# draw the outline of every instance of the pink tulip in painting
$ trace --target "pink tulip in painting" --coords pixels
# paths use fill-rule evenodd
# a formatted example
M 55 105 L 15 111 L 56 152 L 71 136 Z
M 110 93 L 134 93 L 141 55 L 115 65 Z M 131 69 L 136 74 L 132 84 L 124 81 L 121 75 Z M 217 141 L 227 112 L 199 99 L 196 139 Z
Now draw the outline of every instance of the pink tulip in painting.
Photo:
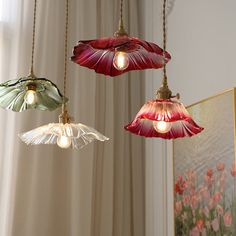
M 226 227 L 230 227 L 232 224 L 232 216 L 231 211 L 230 213 L 229 211 L 225 213 L 224 218 L 224 223 Z
M 236 160 L 232 165 L 231 171 L 231 175 L 234 177 L 236 177 Z
M 217 170 L 219 171 L 223 171 L 225 167 L 225 164 L 220 162 L 220 163 L 217 164 Z
M 212 222 L 211 224 L 214 231 L 217 232 L 219 231 L 219 219 L 217 218 L 215 218 Z
M 176 236 L 236 236 L 236 187 L 234 187 L 232 195 L 226 195 L 226 191 L 225 187 L 227 180 L 233 177 L 235 186 L 236 179 L 234 173 L 235 167 L 236 167 L 234 162 L 230 168 L 223 163 L 218 162 L 214 168 L 207 168 L 201 179 L 196 177 L 196 173 L 192 170 L 186 172 L 178 176 L 175 182 L 175 216 Z

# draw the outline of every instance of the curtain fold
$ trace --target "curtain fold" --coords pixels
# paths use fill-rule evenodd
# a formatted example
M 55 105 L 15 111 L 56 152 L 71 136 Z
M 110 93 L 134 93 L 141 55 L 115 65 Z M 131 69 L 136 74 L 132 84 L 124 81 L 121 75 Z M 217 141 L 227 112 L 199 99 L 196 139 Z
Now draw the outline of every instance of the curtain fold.
M 68 69 L 68 83 L 69 111 L 76 121 L 96 128 L 111 139 L 105 143 L 96 142 L 79 151 L 60 149 L 56 146 L 27 146 L 18 139 L 17 134 L 48 123 L 57 121 L 60 109 L 54 112 L 29 111 L 22 113 L 0 110 L 0 236 L 75 236 L 79 235 L 90 236 L 145 236 L 145 177 L 144 144 L 143 139 L 129 134 L 123 128 L 134 116 L 144 101 L 143 78 L 143 73 L 133 72 L 114 78 L 97 75 L 92 71 L 69 62 Z M 33 1 L 27 0 L 0 0 L 0 82 L 28 75 L 31 52 L 31 32 L 33 16 Z M 63 84 L 64 47 L 64 0 L 56 1 L 50 0 L 44 1 L 38 0 L 37 27 L 36 25 L 35 72 L 37 76 L 52 80 L 61 89 Z M 79 39 L 90 39 L 105 36 L 111 36 L 117 30 L 119 11 L 119 1 L 101 0 L 70 0 L 69 47 L 72 49 Z M 127 28 L 133 36 L 139 36 L 140 31 L 139 22 L 140 1 L 128 0 L 123 2 L 125 7 L 125 20 Z

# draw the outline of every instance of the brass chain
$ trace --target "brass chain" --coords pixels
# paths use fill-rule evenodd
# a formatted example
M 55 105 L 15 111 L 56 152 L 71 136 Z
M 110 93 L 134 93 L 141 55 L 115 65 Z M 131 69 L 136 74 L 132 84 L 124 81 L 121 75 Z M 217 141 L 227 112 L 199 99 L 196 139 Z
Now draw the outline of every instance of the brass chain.
M 65 49 L 64 54 L 64 82 L 63 87 L 64 102 L 65 104 L 66 91 L 67 85 L 66 81 L 67 83 L 67 70 L 68 54 L 68 31 L 69 25 L 68 27 L 69 19 L 69 0 L 66 0 L 66 4 L 65 17 L 65 32 L 64 51 Z
M 34 60 L 35 44 L 35 38 L 36 24 L 36 20 L 37 4 L 37 0 L 35 0 L 34 3 L 34 9 L 33 22 L 32 37 L 32 44 L 31 57 L 31 61 L 30 76 L 34 77 Z

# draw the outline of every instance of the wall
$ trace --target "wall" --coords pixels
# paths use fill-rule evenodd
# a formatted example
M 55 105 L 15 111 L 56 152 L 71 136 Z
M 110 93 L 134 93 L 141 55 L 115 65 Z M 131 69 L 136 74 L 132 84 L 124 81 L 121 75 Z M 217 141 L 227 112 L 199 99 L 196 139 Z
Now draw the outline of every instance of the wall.
M 235 12 L 236 6 L 236 1 L 232 0 L 223 1 L 221 0 L 195 0 L 177 1 L 169 0 L 169 4 L 174 2 L 174 7 L 168 18 L 168 50 L 172 56 L 172 60 L 168 65 L 168 75 L 170 87 L 174 93 L 180 92 L 182 102 L 187 105 L 225 90 L 236 85 L 235 69 L 236 41 L 236 26 L 235 28 L 236 16 Z M 154 236 L 173 235 L 172 194 L 172 167 L 171 142 L 167 142 L 169 155 L 165 151 L 165 144 L 160 140 L 147 140 L 146 143 L 146 209 L 146 236 Z M 147 40 L 161 43 L 161 5 L 160 1 L 152 0 L 145 1 L 145 35 Z M 151 99 L 154 95 L 156 90 L 160 84 L 161 75 L 160 71 L 148 71 L 146 74 L 146 99 Z M 168 171 L 167 180 L 168 186 L 168 197 L 166 197 L 165 191 L 165 161 L 167 161 Z M 166 210 L 166 199 L 168 199 L 168 210 Z

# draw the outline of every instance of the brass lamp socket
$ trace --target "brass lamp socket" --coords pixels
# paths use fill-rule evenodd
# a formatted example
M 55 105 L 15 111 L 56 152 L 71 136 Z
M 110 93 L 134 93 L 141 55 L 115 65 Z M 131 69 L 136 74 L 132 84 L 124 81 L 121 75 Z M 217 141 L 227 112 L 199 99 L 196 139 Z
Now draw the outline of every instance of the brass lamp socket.
M 63 112 L 63 113 L 59 115 L 59 123 L 64 123 L 62 124 L 70 123 L 71 120 L 69 114 L 67 112 Z
M 62 107 L 62 112 L 59 116 L 59 123 L 64 123 L 62 124 L 70 123 L 71 119 L 72 118 L 68 115 L 70 114 L 68 113 L 66 104 L 63 104 Z
M 169 88 L 167 87 L 168 88 L 162 87 L 157 91 L 156 98 L 161 100 L 163 99 L 167 99 L 176 98 L 178 100 L 180 99 L 180 95 L 178 92 L 176 95 L 172 96 L 172 94 L 171 90 L 167 89 Z
M 166 75 L 165 68 L 164 69 L 164 77 L 162 82 L 162 86 L 157 91 L 156 95 L 156 99 L 168 99 L 175 98 L 179 99 L 180 97 L 179 93 L 175 94 L 177 95 L 172 96 L 172 91 L 169 89 Z
M 33 68 L 31 66 L 30 75 L 29 73 L 28 78 L 35 79 L 37 78 L 34 73 Z
M 125 29 L 123 25 L 123 20 L 121 19 L 119 23 L 119 30 L 114 33 L 114 36 L 117 37 L 128 36 L 128 34 Z
M 29 90 L 36 91 L 37 87 L 35 83 L 30 83 L 26 85 L 26 90 Z
M 161 86 L 163 87 L 159 87 L 161 88 L 157 91 L 156 96 L 157 99 L 170 99 L 172 97 L 172 93 L 170 89 L 169 90 L 168 86 Z
M 115 52 L 126 52 L 127 51 L 127 47 L 124 46 L 126 45 L 121 45 L 123 46 L 120 46 L 116 48 L 115 47 Z
M 115 38 L 116 37 L 119 37 L 128 36 L 128 35 L 124 28 L 122 29 L 120 29 L 114 33 Z

